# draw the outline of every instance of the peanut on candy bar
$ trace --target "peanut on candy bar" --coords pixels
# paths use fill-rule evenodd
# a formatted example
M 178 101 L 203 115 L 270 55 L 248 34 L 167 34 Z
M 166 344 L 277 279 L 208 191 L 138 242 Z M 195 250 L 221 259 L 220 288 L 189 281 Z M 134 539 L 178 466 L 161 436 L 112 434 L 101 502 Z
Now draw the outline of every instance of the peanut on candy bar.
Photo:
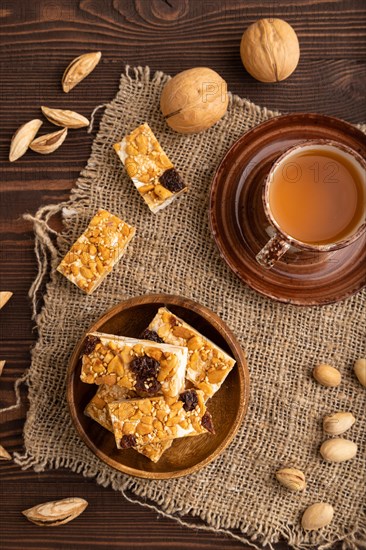
M 188 324 L 165 308 L 159 308 L 158 312 L 149 325 L 148 330 L 158 335 L 160 339 L 169 344 L 185 346 L 188 348 L 188 359 L 186 373 L 186 378 L 193 383 L 195 387 L 203 391 L 207 398 L 211 397 L 218 390 L 229 373 L 235 364 L 235 360 L 220 348 L 201 334 Z
M 184 389 L 185 373 L 187 362 L 187 348 L 158 343 L 150 341 L 123 337 L 95 332 L 86 336 L 82 358 L 81 381 L 89 383 L 112 385 L 116 384 L 125 388 L 136 391 L 141 396 L 157 395 L 161 394 L 170 397 L 175 397 Z
M 130 399 L 136 397 L 136 393 L 132 391 L 117 385 L 111 386 L 101 385 L 94 396 L 88 404 L 84 412 L 88 416 L 98 423 L 103 427 L 113 433 L 113 428 L 108 407 L 108 403 Z M 165 451 L 172 446 L 172 440 L 168 440 L 163 442 L 144 446 L 139 446 L 135 447 L 136 451 L 146 456 L 154 462 L 157 462 Z
M 72 246 L 57 268 L 57 270 L 65 276 L 73 283 L 88 294 L 91 294 L 100 284 L 109 272 L 111 272 L 114 265 L 118 262 L 135 233 L 135 228 L 105 210 L 99 210 L 96 216 L 92 218 L 86 230 L 77 240 Z
M 113 429 L 108 408 L 108 403 L 119 401 L 136 397 L 136 393 L 123 387 L 116 385 L 113 386 L 101 385 L 94 396 L 85 408 L 84 413 L 85 414 L 97 422 L 106 429 L 113 432 Z
M 206 409 L 203 392 L 193 389 L 184 391 L 178 399 L 155 397 L 118 402 L 108 404 L 117 447 L 121 449 L 155 444 L 181 437 L 193 436 L 208 432 L 214 433 L 211 416 Z
M 120 142 L 115 144 L 114 148 L 125 167 L 135 186 L 147 204 L 151 211 L 155 213 L 164 208 L 169 204 L 178 196 L 188 190 L 182 179 L 165 153 L 156 138 L 148 124 L 144 123 L 138 127 Z

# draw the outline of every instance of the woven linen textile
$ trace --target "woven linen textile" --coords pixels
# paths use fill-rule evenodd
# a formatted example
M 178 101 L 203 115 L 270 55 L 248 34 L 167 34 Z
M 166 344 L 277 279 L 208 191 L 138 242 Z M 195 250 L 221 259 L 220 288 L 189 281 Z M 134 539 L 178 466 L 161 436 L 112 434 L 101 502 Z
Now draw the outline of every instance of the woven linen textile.
M 36 251 L 41 271 L 30 292 L 36 306 L 36 291 L 48 267 L 52 268 L 41 312 L 35 317 L 40 337 L 32 353 L 32 363 L 27 375 L 30 406 L 24 431 L 25 453 L 16 457 L 19 465 L 41 471 L 47 468 L 66 467 L 122 492 L 131 499 L 146 503 L 161 512 L 187 524 L 224 532 L 255 545 L 272 544 L 283 537 L 297 549 L 331 544 L 343 539 L 346 547 L 359 548 L 366 540 L 366 519 L 362 506 L 365 500 L 366 448 L 365 418 L 366 394 L 352 373 L 353 361 L 365 353 L 365 294 L 361 293 L 339 304 L 312 308 L 280 304 L 258 295 L 241 282 L 222 261 L 210 234 L 208 216 L 210 181 L 219 162 L 230 146 L 248 129 L 277 114 L 231 95 L 227 115 L 211 129 L 198 135 L 179 135 L 168 128 L 159 110 L 159 96 L 168 77 L 160 72 L 151 76 L 148 68 L 127 69 L 115 99 L 106 107 L 88 164 L 81 174 L 67 204 L 41 208 L 35 217 Z M 227 450 L 215 461 L 194 475 L 169 481 L 154 481 L 132 478 L 111 469 L 94 456 L 79 438 L 72 424 L 65 398 L 65 378 L 68 361 L 75 345 L 83 332 L 110 307 L 127 298 L 151 292 L 163 292 L 189 297 L 214 310 L 234 331 L 247 355 L 251 376 L 251 395 L 249 411 L 237 436 Z M 86 295 L 55 271 L 55 267 L 71 245 L 82 232 L 99 207 L 106 208 L 137 227 L 137 233 L 122 260 L 93 295 Z M 190 192 L 156 215 L 152 214 L 134 188 L 112 147 L 113 143 L 144 121 L 149 123 L 165 150 L 190 186 Z M 317 452 L 325 436 L 320 425 L 323 414 L 338 410 L 351 410 L 358 420 L 348 436 L 360 446 L 355 460 L 340 464 L 325 463 Z M 335 518 L 328 527 L 310 534 L 303 531 L 300 525 L 301 514 L 307 506 L 318 501 L 330 502 L 335 508 Z M 296 495 L 281 487 L 274 478 L 274 471 L 285 465 L 297 466 L 305 472 L 308 482 L 307 490 Z M 312 367 L 320 361 L 329 362 L 340 369 L 343 379 L 340 388 L 327 389 L 315 383 L 311 376 Z M 46 222 L 57 209 L 64 211 L 65 231 L 53 241 Z

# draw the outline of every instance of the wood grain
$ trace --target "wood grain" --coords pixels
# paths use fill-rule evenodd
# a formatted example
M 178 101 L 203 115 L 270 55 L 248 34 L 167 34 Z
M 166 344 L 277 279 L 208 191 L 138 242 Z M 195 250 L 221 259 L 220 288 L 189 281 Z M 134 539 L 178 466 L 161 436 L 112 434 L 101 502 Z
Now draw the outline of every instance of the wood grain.
M 194 66 L 205 65 L 217 70 L 227 81 L 230 90 L 259 104 L 286 112 L 317 112 L 337 116 L 354 123 L 366 120 L 365 82 L 366 70 L 366 11 L 364 3 L 357 0 L 261 0 L 130 0 L 57 0 L 32 0 L 3 0 L 0 9 L 1 40 L 0 59 L 1 82 L 0 95 L 0 160 L 3 177 L 0 189 L 0 289 L 14 291 L 12 299 L 0 312 L 1 359 L 7 360 L 0 382 L 0 405 L 9 405 L 14 402 L 13 383 L 30 364 L 30 349 L 36 338 L 27 293 L 36 273 L 32 227 L 22 217 L 24 212 L 34 213 L 41 204 L 56 203 L 65 199 L 88 158 L 93 137 L 82 130 L 72 132 L 59 150 L 48 157 L 29 152 L 13 165 L 7 161 L 10 138 L 20 124 L 40 115 L 40 105 L 73 109 L 88 117 L 96 105 L 110 101 L 115 94 L 124 64 L 143 65 L 172 74 Z M 0 518 L 1 550 L 26 548 L 47 549 L 73 549 L 92 548 L 163 549 L 194 549 L 198 550 L 244 548 L 239 542 L 211 533 L 188 530 L 148 509 L 132 505 L 111 489 L 103 489 L 93 481 L 63 470 L 45 472 L 21 471 L 12 463 L 0 464 L 1 489 L 6 498 Z M 301 55 L 299 66 L 290 79 L 279 84 L 264 85 L 251 78 L 242 67 L 239 52 L 240 35 L 248 25 L 259 17 L 283 17 L 292 24 L 299 36 Z M 61 529 L 45 530 L 30 524 L 20 515 L 20 511 L 39 502 L 72 495 L 82 496 L 91 503 L 83 516 Z M 62 72 L 72 58 L 84 52 L 100 49 L 103 53 L 102 61 L 87 81 L 68 94 L 63 94 L 60 83 Z M 1 442 L 11 451 L 22 449 L 22 430 L 26 409 L 25 392 L 21 408 L 1 416 Z M 55 130 L 46 120 L 41 131 Z M 54 227 L 61 227 L 58 219 Z

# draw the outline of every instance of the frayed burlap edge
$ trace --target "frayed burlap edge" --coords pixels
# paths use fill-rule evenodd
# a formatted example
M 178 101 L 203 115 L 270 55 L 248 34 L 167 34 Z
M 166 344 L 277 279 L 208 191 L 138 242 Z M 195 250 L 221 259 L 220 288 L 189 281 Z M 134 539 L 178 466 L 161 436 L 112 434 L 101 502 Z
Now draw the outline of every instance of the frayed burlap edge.
M 239 535 L 221 526 L 220 517 L 205 512 L 199 513 L 199 519 L 210 524 L 203 524 L 193 519 L 182 518 L 191 512 L 188 506 L 173 511 L 170 502 L 162 501 L 156 505 L 147 501 L 147 490 L 135 487 L 134 478 L 125 479 L 118 472 L 110 471 L 107 476 L 95 469 L 78 462 L 50 457 L 40 462 L 27 450 L 24 454 L 14 453 L 14 461 L 24 469 L 33 468 L 37 473 L 48 469 L 67 468 L 88 478 L 94 478 L 97 483 L 105 487 L 110 486 L 115 490 L 119 490 L 128 501 L 142 505 L 189 528 L 224 534 L 255 548 L 261 548 L 266 545 L 270 548 L 282 538 L 296 550 L 304 550 L 314 547 L 310 534 L 304 535 L 300 525 L 282 525 L 275 529 L 266 530 L 262 524 L 255 525 L 255 529 L 249 525 L 240 526 Z M 29 291 L 29 296 L 32 302 L 33 316 L 37 326 L 47 310 L 48 297 L 47 286 L 43 306 L 39 312 L 39 299 L 38 292 L 57 261 L 57 251 L 52 237 L 61 237 L 49 227 L 48 223 L 51 217 L 61 211 L 66 219 L 68 212 L 76 204 L 88 206 L 88 187 L 83 185 L 82 177 L 95 170 L 90 160 L 81 174 L 76 187 L 71 192 L 70 200 L 57 205 L 51 205 L 40 208 L 34 217 L 27 213 L 24 217 L 33 223 L 35 234 L 35 250 L 38 266 L 38 274 Z M 338 533 L 317 548 L 322 549 L 330 548 L 337 542 L 342 542 L 342 548 L 355 550 L 366 547 L 366 513 L 362 512 L 351 532 L 343 533 L 339 527 Z M 143 84 L 151 80 L 162 83 L 171 77 L 157 71 L 151 79 L 149 67 L 127 68 L 121 76 L 120 87 L 128 80 L 135 79 Z M 27 437 L 27 426 L 34 414 L 32 402 L 32 382 L 28 371 L 16 383 L 16 404 L 1 410 L 6 412 L 20 405 L 19 386 L 23 383 L 28 384 L 28 389 L 30 405 L 24 429 L 25 442 Z M 244 107 L 254 112 L 261 113 L 268 118 L 280 115 L 280 113 L 262 108 L 245 99 L 230 95 L 230 106 Z M 95 112 L 106 105 L 101 105 L 94 110 L 89 131 L 92 130 Z M 357 125 L 362 131 L 366 132 L 366 125 Z M 130 494 L 135 489 L 135 495 Z

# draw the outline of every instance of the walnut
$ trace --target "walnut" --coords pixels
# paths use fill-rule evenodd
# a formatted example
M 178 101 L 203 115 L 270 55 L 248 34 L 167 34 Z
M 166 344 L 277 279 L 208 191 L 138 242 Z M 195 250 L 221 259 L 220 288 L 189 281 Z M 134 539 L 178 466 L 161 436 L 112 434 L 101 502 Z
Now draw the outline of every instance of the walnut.
M 160 107 L 168 125 L 177 132 L 182 133 L 197 133 L 208 129 L 222 118 L 226 112 L 228 104 L 227 85 L 220 75 L 211 69 L 204 67 L 198 67 L 181 72 L 168 81 L 164 87 L 161 96 L 160 103 Z
M 297 66 L 300 54 L 298 38 L 293 28 L 284 20 L 272 19 L 261 19 L 249 26 L 247 30 L 243 33 L 240 49 L 241 58 L 245 68 L 254 78 L 262 82 L 277 82 L 285 79 L 290 76 Z

